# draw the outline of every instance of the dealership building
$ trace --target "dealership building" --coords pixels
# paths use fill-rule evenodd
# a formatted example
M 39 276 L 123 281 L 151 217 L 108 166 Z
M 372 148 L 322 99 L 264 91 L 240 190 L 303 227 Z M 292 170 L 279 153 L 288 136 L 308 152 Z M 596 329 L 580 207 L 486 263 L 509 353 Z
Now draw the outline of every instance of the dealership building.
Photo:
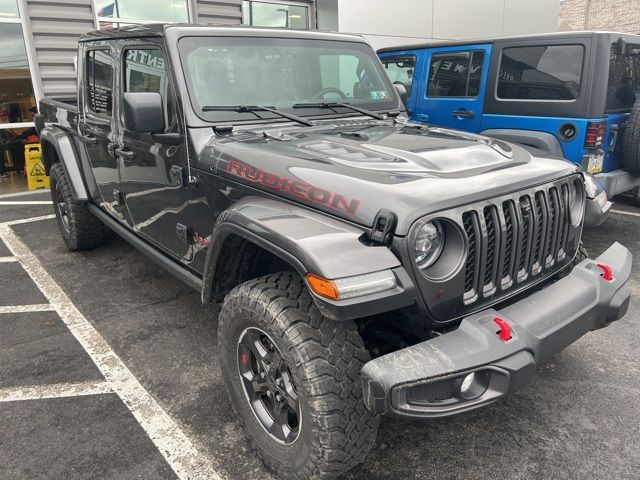
M 0 146 L 9 139 L 14 139 L 32 125 L 37 101 L 44 96 L 74 96 L 76 88 L 75 58 L 78 38 L 84 33 L 92 30 L 117 26 L 161 22 L 179 23 L 186 22 L 209 24 L 245 24 L 259 26 L 337 31 L 361 34 L 375 47 L 430 40 L 555 31 L 558 19 L 559 0 L 393 0 L 70 0 L 0 0 Z M 12 162 L 9 150 L 0 148 L 0 155 L 11 170 Z

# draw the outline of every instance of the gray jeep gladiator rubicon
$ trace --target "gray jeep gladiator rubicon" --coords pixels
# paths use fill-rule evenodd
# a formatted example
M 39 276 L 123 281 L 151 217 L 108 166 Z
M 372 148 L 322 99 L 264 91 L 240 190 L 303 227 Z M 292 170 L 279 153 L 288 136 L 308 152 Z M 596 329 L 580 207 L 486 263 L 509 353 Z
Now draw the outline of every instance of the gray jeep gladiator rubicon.
M 335 477 L 362 461 L 374 444 L 380 415 L 420 418 L 440 417 L 477 409 L 518 390 L 532 378 L 537 366 L 586 333 L 620 319 L 628 309 L 631 253 L 617 242 L 595 260 L 587 259 L 580 246 L 585 204 L 585 183 L 576 165 L 552 158 L 536 158 L 519 146 L 473 134 L 411 123 L 406 119 L 400 98 L 371 47 L 361 38 L 337 34 L 228 27 L 148 25 L 93 32 L 80 38 L 77 99 L 43 99 L 37 121 L 58 224 L 71 251 L 99 246 L 107 226 L 201 294 L 203 302 L 223 302 L 218 321 L 218 354 L 230 401 L 249 440 L 268 467 L 284 478 L 301 479 Z

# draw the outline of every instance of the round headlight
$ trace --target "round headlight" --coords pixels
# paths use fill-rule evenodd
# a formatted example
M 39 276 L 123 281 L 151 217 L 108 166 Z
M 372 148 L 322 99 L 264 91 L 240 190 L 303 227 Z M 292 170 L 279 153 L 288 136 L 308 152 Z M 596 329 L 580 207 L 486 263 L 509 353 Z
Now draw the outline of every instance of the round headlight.
M 414 258 L 417 265 L 420 269 L 427 269 L 435 263 L 443 251 L 445 240 L 445 234 L 443 226 L 437 221 L 425 223 L 418 232 L 415 239 L 414 250 Z

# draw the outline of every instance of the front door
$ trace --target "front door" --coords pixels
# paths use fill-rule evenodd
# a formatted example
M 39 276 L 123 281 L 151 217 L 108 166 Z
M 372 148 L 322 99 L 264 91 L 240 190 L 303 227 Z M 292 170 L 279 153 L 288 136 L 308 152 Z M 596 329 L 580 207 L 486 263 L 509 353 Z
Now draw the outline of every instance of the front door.
M 426 58 L 428 67 L 424 75 L 415 116 L 417 120 L 431 124 L 475 132 L 479 131 L 482 118 L 487 73 L 491 49 L 490 43 L 468 47 L 447 47 L 428 49 Z
M 117 134 L 113 99 L 114 85 L 115 52 L 110 46 L 106 45 L 90 49 L 85 52 L 81 91 L 81 119 L 79 123 L 80 136 L 85 146 L 87 154 L 101 197 L 100 201 L 101 207 L 118 219 L 123 220 L 123 208 L 118 163 L 114 155 L 114 151 Z
M 164 105 L 165 129 L 163 135 L 129 132 L 120 117 L 120 136 L 116 153 L 119 160 L 124 197 L 131 225 L 138 233 L 170 255 L 197 270 L 201 266 L 193 264 L 195 251 L 193 237 L 200 227 L 203 236 L 210 234 L 212 227 L 211 216 L 201 189 L 186 184 L 187 170 L 187 158 L 183 131 L 178 120 L 177 101 L 165 53 L 159 44 L 134 40 L 125 43 L 120 56 L 122 92 L 156 92 L 161 94 Z M 177 143 L 166 139 L 172 135 L 182 139 Z M 208 225 L 204 231 L 200 226 L 203 221 Z
M 418 55 L 422 56 L 422 52 L 415 50 L 404 50 L 398 51 L 381 53 L 380 58 L 385 68 L 387 74 L 392 83 L 402 85 L 406 91 L 406 96 L 403 100 L 409 116 L 412 120 L 416 120 L 414 109 L 419 88 L 412 88 L 417 74 L 419 79 L 419 71 L 416 67 L 423 62 L 418 62 Z

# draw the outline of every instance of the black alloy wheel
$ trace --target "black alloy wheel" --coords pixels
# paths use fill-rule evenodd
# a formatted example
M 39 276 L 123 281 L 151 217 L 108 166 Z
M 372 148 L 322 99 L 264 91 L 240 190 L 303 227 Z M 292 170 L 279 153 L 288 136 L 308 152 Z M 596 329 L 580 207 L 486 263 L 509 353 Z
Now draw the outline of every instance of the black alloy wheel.
M 56 208 L 58 212 L 61 224 L 65 231 L 68 232 L 70 231 L 69 224 L 69 218 L 68 214 L 67 205 L 65 199 L 62 182 L 58 181 L 55 186 L 56 200 Z
M 238 343 L 238 371 L 244 388 L 245 396 L 255 417 L 270 436 L 277 441 L 286 444 L 290 444 L 296 441 L 300 434 L 301 414 L 299 399 L 290 371 L 281 353 L 269 335 L 258 327 L 252 327 L 244 330 L 240 336 Z

